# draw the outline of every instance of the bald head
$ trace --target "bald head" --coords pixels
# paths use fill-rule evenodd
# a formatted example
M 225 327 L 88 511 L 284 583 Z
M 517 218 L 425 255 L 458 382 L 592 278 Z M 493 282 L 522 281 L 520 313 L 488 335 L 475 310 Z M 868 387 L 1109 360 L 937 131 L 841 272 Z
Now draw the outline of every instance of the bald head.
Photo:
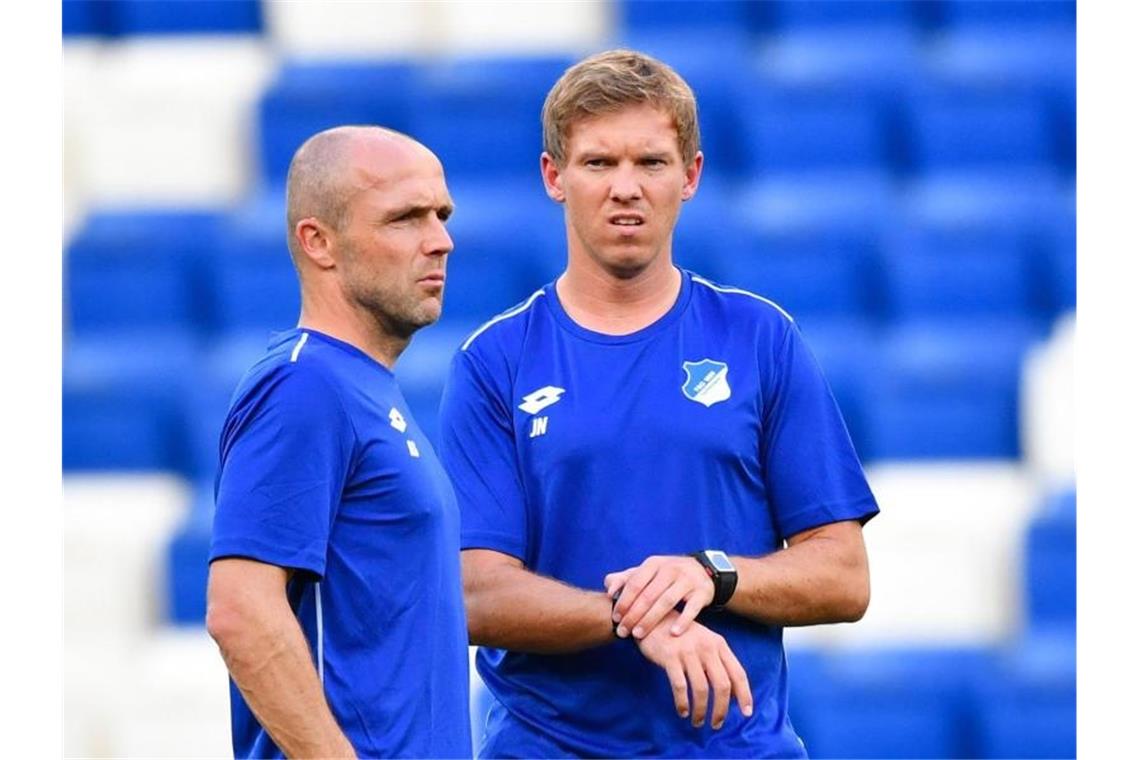
M 288 172 L 286 194 L 288 232 L 287 237 L 289 249 L 295 260 L 300 254 L 294 232 L 302 219 L 315 218 L 337 231 L 343 229 L 350 200 L 355 194 L 370 185 L 368 174 L 359 168 L 365 155 L 390 155 L 394 157 L 406 153 L 430 152 L 427 148 L 410 137 L 394 130 L 373 126 L 342 126 L 329 129 L 312 136 L 294 154 Z

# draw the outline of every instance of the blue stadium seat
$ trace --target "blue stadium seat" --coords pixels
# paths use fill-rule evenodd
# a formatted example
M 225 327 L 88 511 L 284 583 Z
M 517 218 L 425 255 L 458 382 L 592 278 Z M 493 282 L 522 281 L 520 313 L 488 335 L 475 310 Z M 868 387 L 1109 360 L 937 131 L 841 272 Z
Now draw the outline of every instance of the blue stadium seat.
M 930 4 L 936 11 L 941 24 L 951 28 L 978 27 L 989 27 L 1007 30 L 1021 28 L 1074 26 L 1076 22 L 1076 4 L 1074 0 L 940 0 Z
M 263 26 L 260 0 L 195 0 L 191 3 L 184 0 L 106 0 L 107 12 L 111 19 L 110 33 L 123 36 L 143 35 L 228 34 L 256 34 L 261 32 Z
M 268 88 L 260 103 L 258 119 L 262 179 L 271 184 L 284 182 L 292 156 L 305 140 L 321 130 L 340 125 L 379 125 L 405 132 L 412 132 L 412 93 L 418 88 L 416 68 L 408 62 L 309 62 L 293 61 L 283 64 L 274 83 Z
M 66 0 L 62 5 L 62 32 L 64 37 L 91 36 L 107 35 L 110 30 L 110 18 L 109 11 L 112 5 L 104 0 Z
M 742 141 L 747 173 L 754 177 L 825 170 L 875 170 L 885 166 L 887 157 L 886 125 L 874 102 L 850 94 L 808 92 L 795 88 L 756 88 L 740 104 L 743 129 Z
M 216 474 L 219 461 L 219 445 L 222 427 L 233 394 L 242 376 L 263 355 L 272 335 L 269 330 L 250 329 L 246 331 L 228 333 L 214 339 L 198 358 L 193 383 L 180 400 L 186 425 L 187 472 L 195 478 L 211 481 Z
M 479 324 L 452 317 L 418 332 L 397 363 L 395 372 L 400 389 L 418 426 L 428 437 L 433 447 L 438 451 L 439 436 L 438 421 L 438 407 L 452 357 L 467 337 L 477 328 Z
M 860 319 L 871 314 L 873 306 L 870 296 L 875 283 L 870 269 L 876 241 L 872 235 L 861 232 L 816 228 L 811 230 L 775 231 L 750 229 L 737 245 L 720 247 L 715 250 L 717 276 L 726 284 L 744 288 L 776 301 L 796 318 L 845 316 Z
M 787 86 L 852 94 L 902 97 L 923 74 L 919 64 L 924 60 L 920 37 L 910 28 L 853 29 L 839 28 L 803 30 L 781 35 L 761 47 L 754 72 L 762 79 Z
M 534 176 L 511 182 L 492 183 L 455 181 L 449 185 L 457 210 L 446 226 L 456 246 L 447 263 L 448 275 L 444 297 L 444 319 L 478 324 L 519 302 L 552 279 L 562 270 L 566 246 L 561 207 L 546 196 L 536 171 Z
M 1053 172 L 1032 170 L 996 174 L 988 172 L 950 172 L 918 178 L 908 185 L 903 197 L 907 198 L 901 213 L 918 224 L 941 229 L 972 229 L 1033 234 L 1048 227 L 1057 219 L 1073 219 L 1075 212 L 1075 193 L 1073 185 L 1060 181 Z
M 866 413 L 867 396 L 877 376 L 878 359 L 881 343 L 876 325 L 868 320 L 850 317 L 829 318 L 810 315 L 806 318 L 793 314 L 810 349 L 817 359 L 839 406 L 856 451 L 862 456 L 869 450 Z
M 1048 110 L 1043 99 L 1031 93 L 982 92 L 962 87 L 934 87 L 915 95 L 905 112 L 904 125 L 910 171 L 922 173 L 965 171 L 1017 171 L 1051 167 L 1055 156 L 1055 140 Z
M 1056 219 L 1054 224 L 1043 227 L 1034 240 L 1033 257 L 1033 282 L 1035 290 L 1039 295 L 1038 306 L 1046 316 L 1052 318 L 1076 308 L 1077 267 L 1076 244 L 1076 213 Z
M 998 658 L 992 675 L 980 683 L 974 700 L 978 741 L 977 752 L 967 756 L 985 758 L 1076 758 L 1076 660 L 1075 631 L 1063 631 L 1035 632 L 1020 639 Z
M 185 420 L 182 414 L 182 399 L 190 391 L 198 347 L 192 335 L 178 328 L 115 333 L 104 336 L 73 337 L 65 343 L 63 359 L 62 446 L 63 470 L 68 471 L 110 470 L 135 471 L 185 471 L 187 461 Z
M 855 234 L 877 235 L 892 224 L 899 212 L 899 199 L 893 183 L 884 172 L 813 172 L 811 173 L 765 178 L 742 187 L 734 194 L 732 212 L 753 228 L 763 233 L 786 234 L 823 230 L 833 234 Z
M 1024 576 L 1027 624 L 1032 628 L 1044 628 L 1052 626 L 1076 626 L 1076 498 L 1074 490 L 1068 490 L 1054 495 L 1032 519 L 1026 535 Z
M 282 218 L 276 228 L 268 232 L 234 223 L 222 238 L 211 260 L 213 318 L 212 327 L 218 333 L 256 329 L 268 330 L 284 330 L 295 326 L 300 312 L 300 296 L 297 275 L 292 263 L 285 239 L 285 224 Z
M 412 97 L 411 134 L 435 151 L 443 163 L 449 178 L 469 177 L 473 179 L 516 177 L 536 181 L 542 148 L 541 111 L 547 91 L 574 60 L 568 57 L 505 57 L 501 58 L 459 58 L 436 62 L 423 70 Z
M 1017 458 L 1020 454 L 1018 393 L 1021 361 L 1027 347 L 1044 336 L 1040 323 L 1025 320 L 961 319 L 932 323 L 911 323 L 886 329 L 875 382 L 869 391 L 866 407 L 868 459 L 981 458 Z
M 749 229 L 742 216 L 734 211 L 738 198 L 731 185 L 704 176 L 693 199 L 683 204 L 674 232 L 672 248 L 673 259 L 677 265 L 714 280 L 726 280 L 719 267 L 722 258 L 734 255 L 741 255 L 751 258 L 749 247 Z
M 66 322 L 71 334 L 79 335 L 123 329 L 128 330 L 166 328 L 195 329 L 208 318 L 208 304 L 202 264 L 206 254 L 214 248 L 221 215 L 213 212 L 123 211 L 92 213 L 67 249 L 65 263 L 65 306 L 69 318 Z
M 754 4 L 762 7 L 754 10 L 765 16 L 765 26 L 769 26 L 777 34 L 787 34 L 823 28 L 877 29 L 882 28 L 907 28 L 916 24 L 915 3 L 902 0 L 816 0 L 807 3 L 802 0 L 770 0 L 766 2 Z
M 896 322 L 964 317 L 1031 318 L 1035 316 L 1027 241 L 1024 236 L 1009 232 L 965 229 L 941 230 L 922 229 L 899 234 L 888 247 L 884 257 L 883 271 L 886 301 L 890 318 Z
M 790 715 L 813 758 L 935 758 L 976 756 L 976 740 L 969 728 L 969 710 L 973 686 L 992 666 L 990 653 L 981 649 L 929 648 L 865 649 L 816 655 L 813 662 L 799 654 L 789 657 Z
M 214 510 L 213 487 L 210 481 L 200 481 L 196 488 L 190 511 L 171 538 L 166 550 L 165 562 L 166 612 L 168 622 L 176 625 L 195 626 L 204 626 L 207 607 L 207 586 L 209 567 L 209 551 Z
M 1020 30 L 1003 27 L 959 30 L 942 37 L 928 60 L 928 77 L 942 86 L 988 93 L 997 98 L 1030 96 L 1041 99 L 1047 132 L 1049 156 L 1056 168 L 1070 175 L 1075 171 L 1076 87 L 1076 44 L 1075 27 L 1068 26 L 1059 28 Z
M 646 31 L 679 30 L 690 33 L 728 32 L 747 29 L 749 25 L 750 3 L 745 0 L 722 0 L 711 3 L 684 3 L 673 0 L 619 0 L 615 5 L 617 25 L 624 36 Z

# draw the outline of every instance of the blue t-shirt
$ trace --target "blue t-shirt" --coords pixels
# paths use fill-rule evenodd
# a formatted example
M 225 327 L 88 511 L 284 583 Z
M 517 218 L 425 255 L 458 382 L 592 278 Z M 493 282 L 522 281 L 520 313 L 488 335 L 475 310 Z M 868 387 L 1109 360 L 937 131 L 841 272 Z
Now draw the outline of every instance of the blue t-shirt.
M 653 554 L 681 555 L 708 548 L 751 557 L 773 553 L 792 535 L 823 524 L 849 519 L 868 520 L 878 510 L 831 392 L 792 320 L 764 298 L 682 272 L 682 287 L 674 306 L 652 325 L 626 336 L 604 335 L 581 327 L 566 315 L 551 284 L 473 333 L 454 357 L 441 408 L 441 455 L 461 505 L 463 548 L 488 548 L 517 557 L 532 571 L 585 589 L 602 590 L 605 574 L 639 564 Z M 748 673 L 754 695 L 755 715 L 744 718 L 735 702 L 722 729 L 696 728 L 676 714 L 667 676 L 627 639 L 571 655 L 544 655 L 480 648 L 476 666 L 495 699 L 480 756 L 802 756 L 805 751 L 787 715 L 787 673 L 781 629 L 729 613 L 705 611 L 698 621 L 723 635 Z
M 237 387 L 222 433 L 220 467 L 215 487 L 216 509 L 210 558 L 244 557 L 296 570 L 286 590 L 307 640 L 332 714 L 360 757 L 471 757 L 468 651 L 459 562 L 459 519 L 453 491 L 427 439 L 412 418 L 390 370 L 351 345 L 306 328 L 274 335 L 266 355 L 254 365 Z M 282 757 L 231 681 L 233 744 L 236 757 Z

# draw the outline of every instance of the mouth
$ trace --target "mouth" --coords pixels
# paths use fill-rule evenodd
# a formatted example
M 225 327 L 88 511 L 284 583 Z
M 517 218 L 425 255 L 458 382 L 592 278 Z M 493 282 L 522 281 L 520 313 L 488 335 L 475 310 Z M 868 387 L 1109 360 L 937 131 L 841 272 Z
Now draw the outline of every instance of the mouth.
M 621 212 L 609 216 L 608 221 L 611 225 L 622 228 L 624 230 L 633 230 L 645 224 L 645 219 L 643 215 L 635 212 Z
M 442 287 L 445 282 L 445 274 L 441 271 L 437 271 L 428 274 L 420 278 L 417 282 L 430 287 Z

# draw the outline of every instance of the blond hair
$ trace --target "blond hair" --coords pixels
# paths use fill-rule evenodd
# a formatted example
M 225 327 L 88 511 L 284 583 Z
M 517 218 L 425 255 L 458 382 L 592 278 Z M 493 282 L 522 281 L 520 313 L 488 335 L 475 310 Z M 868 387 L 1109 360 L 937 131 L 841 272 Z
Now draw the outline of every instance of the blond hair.
M 566 70 L 547 95 L 542 112 L 544 148 L 559 166 L 564 166 L 569 132 L 574 122 L 583 118 L 615 112 L 632 105 L 646 104 L 660 109 L 670 117 L 677 132 L 678 142 L 684 165 L 690 165 L 700 148 L 700 139 L 695 96 L 686 82 L 668 65 L 645 54 L 629 50 L 619 49 L 599 53 L 583 60 Z

